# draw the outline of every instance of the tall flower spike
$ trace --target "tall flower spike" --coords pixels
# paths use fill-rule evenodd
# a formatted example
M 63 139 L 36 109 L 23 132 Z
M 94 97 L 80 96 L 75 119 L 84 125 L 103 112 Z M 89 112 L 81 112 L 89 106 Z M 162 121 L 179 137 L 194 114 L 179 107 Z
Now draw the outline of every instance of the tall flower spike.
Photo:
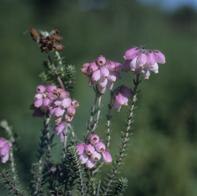
M 81 70 L 89 79 L 90 80 L 90 84 L 95 86 L 98 91 L 102 94 L 104 94 L 107 88 L 110 89 L 112 89 L 115 82 L 116 81 L 120 71 L 121 65 L 120 63 L 114 61 L 108 60 L 103 56 L 102 55 L 98 57 L 97 58 L 97 59 L 91 62 L 87 63 L 84 64 Z
M 137 47 L 133 48 L 127 49 L 124 55 L 125 62 L 124 64 L 126 68 L 136 73 L 141 73 L 143 74 L 145 79 L 149 79 L 151 72 L 156 73 L 156 75 L 159 71 L 159 65 L 157 64 L 165 64 L 166 60 L 164 55 L 161 51 L 157 50 L 150 50 L 142 48 L 138 48 Z
M 70 98 L 70 93 L 67 91 L 54 85 L 38 85 L 37 87 L 35 96 L 33 104 L 34 114 L 40 114 L 41 116 L 45 114 L 49 115 L 54 118 L 55 122 L 55 126 L 54 130 L 56 133 L 61 139 L 63 141 L 64 136 L 67 134 L 67 131 L 70 125 L 70 124 L 74 117 L 76 112 L 76 108 L 80 105 L 79 104 L 76 100 Z

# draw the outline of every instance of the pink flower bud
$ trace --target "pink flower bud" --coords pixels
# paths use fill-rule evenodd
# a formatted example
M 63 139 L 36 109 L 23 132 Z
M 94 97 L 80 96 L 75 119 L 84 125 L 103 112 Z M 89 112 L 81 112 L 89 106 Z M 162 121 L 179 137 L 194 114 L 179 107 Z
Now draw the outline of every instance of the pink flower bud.
M 100 68 L 100 72 L 102 77 L 106 77 L 109 76 L 109 70 L 105 67 L 104 66 Z
M 103 153 L 102 151 L 103 160 L 107 163 L 111 163 L 112 161 L 112 157 L 110 153 L 108 152 L 110 151 L 104 151 Z
M 102 142 L 98 142 L 95 146 L 96 150 L 99 152 L 104 152 L 106 149 L 106 147 L 104 143 Z
M 91 156 L 94 152 L 95 150 L 94 146 L 90 145 L 92 144 L 87 144 L 85 147 L 85 151 L 87 155 Z
M 96 151 L 94 151 L 91 156 L 91 160 L 95 161 L 99 161 L 101 158 L 101 154 Z
M 91 168 L 95 167 L 96 163 L 92 161 L 89 159 L 88 159 L 86 163 L 86 167 L 90 169 L 93 169 Z
M 96 134 L 90 134 L 89 138 L 89 142 L 93 145 L 97 144 L 98 143 L 100 139 L 98 135 Z
M 130 60 L 134 59 L 137 55 L 139 51 L 139 49 L 135 47 L 133 48 L 131 48 L 127 50 L 126 51 L 123 57 L 124 57 L 125 60 Z
M 65 127 L 65 123 L 61 122 L 63 123 L 58 124 L 55 128 L 55 130 L 57 134 L 58 135 L 63 132 L 64 132 L 66 125 Z
M 100 66 L 101 66 L 105 65 L 106 61 L 106 58 L 105 57 L 101 55 L 102 56 L 100 56 L 96 59 L 96 63 Z
M 92 77 L 92 81 L 96 82 L 96 81 L 100 80 L 101 76 L 101 74 L 100 70 L 96 70 L 98 71 L 93 72 Z
M 157 63 L 164 64 L 166 63 L 165 57 L 163 53 L 159 51 L 155 51 L 154 54 L 155 58 L 157 62 Z
M 47 88 L 43 85 L 38 85 L 36 91 L 39 93 L 44 93 L 46 89 Z
M 43 100 L 41 99 L 36 99 L 34 102 L 34 107 L 38 108 L 42 106 L 43 102 Z
M 83 154 L 82 153 L 79 157 L 79 159 L 82 165 L 83 164 L 84 164 L 89 160 L 87 155 Z
M 64 98 L 62 101 L 62 105 L 64 108 L 68 108 L 71 104 L 71 99 L 69 98 Z
M 147 58 L 145 54 L 142 53 L 138 55 L 140 56 L 137 57 L 137 61 L 136 62 L 138 67 L 142 67 L 146 64 L 147 60 Z
M 77 147 L 76 145 L 78 155 L 82 155 L 84 153 L 85 145 L 84 143 L 79 143 L 81 144 L 77 144 Z

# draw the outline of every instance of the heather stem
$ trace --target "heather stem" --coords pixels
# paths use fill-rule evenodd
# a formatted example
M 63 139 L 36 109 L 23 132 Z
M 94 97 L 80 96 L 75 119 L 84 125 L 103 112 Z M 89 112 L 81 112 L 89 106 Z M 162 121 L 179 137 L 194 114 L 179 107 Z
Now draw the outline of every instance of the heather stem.
M 129 111 L 126 128 L 122 133 L 120 151 L 115 162 L 114 163 L 110 177 L 108 182 L 107 185 L 104 185 L 105 189 L 103 191 L 103 196 L 107 196 L 113 183 L 113 181 L 118 172 L 118 170 L 120 166 L 122 163 L 123 159 L 125 156 L 125 152 L 127 148 L 129 139 L 131 132 L 131 128 L 133 121 L 135 105 L 137 101 L 137 93 L 138 87 L 140 83 L 140 76 L 141 75 L 137 74 L 135 79 L 133 81 L 134 86 L 133 90 L 133 94 L 130 106 Z
M 112 106 L 110 103 L 108 106 L 108 112 L 106 118 L 107 116 L 107 125 L 106 123 L 107 127 L 107 131 L 106 135 L 107 139 L 106 144 L 107 148 L 109 148 L 111 140 L 111 133 L 112 131 L 111 126 L 112 112 Z
M 44 121 L 44 127 L 42 132 L 41 141 L 39 149 L 39 160 L 37 166 L 37 171 L 35 175 L 34 173 L 34 182 L 35 184 L 33 185 L 35 189 L 33 193 L 33 195 L 39 195 L 42 191 L 43 172 L 44 166 L 44 162 L 45 158 L 48 158 L 50 153 L 51 148 L 50 147 L 50 142 L 51 144 L 50 137 L 49 126 L 51 118 L 50 116 L 47 116 Z
M 97 92 L 96 93 L 94 103 L 92 107 L 91 108 L 90 116 L 87 126 L 87 134 L 91 133 L 89 132 L 94 132 L 96 130 L 100 117 L 101 109 L 102 95 Z

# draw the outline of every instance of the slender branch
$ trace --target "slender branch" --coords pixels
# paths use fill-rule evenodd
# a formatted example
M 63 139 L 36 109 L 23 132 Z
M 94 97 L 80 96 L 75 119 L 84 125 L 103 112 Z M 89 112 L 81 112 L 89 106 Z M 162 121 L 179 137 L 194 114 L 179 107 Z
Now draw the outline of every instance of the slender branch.
M 33 195 L 40 195 L 40 194 L 42 191 L 42 183 L 43 177 L 44 161 L 49 158 L 50 154 L 50 149 L 51 151 L 50 144 L 51 144 L 50 137 L 49 126 L 51 118 L 50 116 L 47 116 L 44 121 L 44 127 L 42 132 L 41 141 L 39 149 L 39 160 L 36 166 L 37 167 L 37 171 L 34 174 L 34 182 L 32 182 L 36 184 L 33 184 L 34 190 Z
M 107 139 L 106 144 L 107 148 L 109 148 L 111 140 L 111 133 L 112 131 L 111 126 L 112 112 L 112 106 L 110 103 L 108 106 L 108 112 L 106 116 L 107 120 L 107 125 L 106 123 L 107 129 L 106 135 Z
M 104 191 L 102 195 L 105 196 L 107 196 L 110 190 L 113 183 L 113 181 L 118 172 L 118 170 L 120 166 L 122 163 L 123 159 L 125 156 L 125 152 L 127 148 L 129 139 L 131 132 L 131 128 L 133 121 L 135 105 L 137 101 L 137 93 L 138 87 L 140 83 L 140 76 L 141 75 L 137 74 L 135 79 L 133 80 L 133 84 L 134 84 L 132 100 L 131 99 L 130 105 L 128 117 L 126 128 L 123 132 L 122 130 L 122 137 L 121 142 L 120 151 L 116 160 L 113 166 L 112 171 L 109 177 L 109 179 L 106 185 L 104 184 L 105 189 L 104 187 L 103 191 Z
M 90 116 L 89 120 L 87 124 L 87 134 L 96 130 L 100 117 L 101 109 L 102 95 L 97 92 L 95 94 L 95 98 L 94 103 L 91 108 Z

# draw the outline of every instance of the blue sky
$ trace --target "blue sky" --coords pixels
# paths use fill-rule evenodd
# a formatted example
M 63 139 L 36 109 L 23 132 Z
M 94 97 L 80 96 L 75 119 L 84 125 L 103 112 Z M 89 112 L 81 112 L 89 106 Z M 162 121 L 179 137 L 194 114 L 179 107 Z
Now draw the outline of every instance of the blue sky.
M 138 0 L 146 4 L 155 5 L 157 5 L 167 10 L 173 10 L 180 7 L 185 5 L 190 6 L 196 9 L 197 9 L 197 0 Z

